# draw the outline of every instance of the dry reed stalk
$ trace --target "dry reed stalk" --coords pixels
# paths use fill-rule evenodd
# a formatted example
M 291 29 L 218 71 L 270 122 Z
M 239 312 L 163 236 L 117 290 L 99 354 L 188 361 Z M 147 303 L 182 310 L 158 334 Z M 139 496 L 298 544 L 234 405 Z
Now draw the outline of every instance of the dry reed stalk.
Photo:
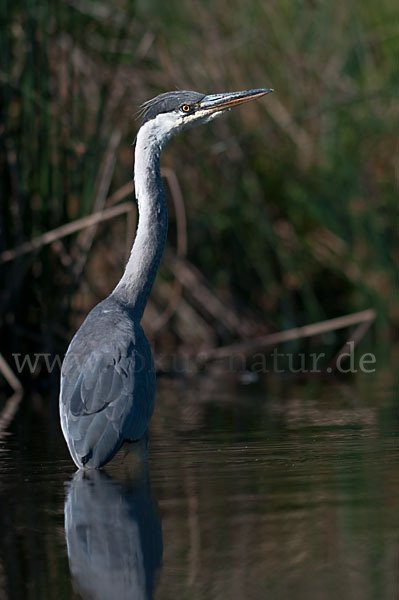
M 132 211 L 135 207 L 134 202 L 130 200 L 116 206 L 113 206 L 102 211 L 76 220 L 49 231 L 42 235 L 28 242 L 26 242 L 14 249 L 4 251 L 0 255 L 0 264 L 11 261 L 18 257 L 31 252 L 61 239 L 88 227 L 95 225 L 101 222 L 109 220 L 115 217 Z
M 332 368 L 336 368 L 337 365 L 341 358 L 343 354 L 347 353 L 351 346 L 349 345 L 352 343 L 354 348 L 363 337 L 371 325 L 374 319 L 370 319 L 359 324 L 358 326 L 351 336 L 349 340 L 347 340 L 343 346 L 331 361 L 329 366 Z
M 245 336 L 246 326 L 242 318 L 237 315 L 232 308 L 228 306 L 215 296 L 208 287 L 206 281 L 200 272 L 189 262 L 180 258 L 170 249 L 166 249 L 164 261 L 166 265 L 192 297 L 197 304 L 201 306 L 207 313 L 224 325 L 225 328 L 232 333 Z
M 376 314 L 372 308 L 367 310 L 331 319 L 297 328 L 279 332 L 230 345 L 201 352 L 196 358 L 198 363 L 204 363 L 208 361 L 228 357 L 237 354 L 247 354 L 258 350 L 264 347 L 275 345 L 284 342 L 291 341 L 314 336 L 359 324 L 363 324 L 367 323 L 368 327 L 374 321 Z
M 134 185 L 133 181 L 129 181 L 129 182 L 125 184 L 117 190 L 110 196 L 108 197 L 105 205 L 108 207 L 112 206 L 116 204 L 125 198 L 129 195 L 133 194 L 134 190 Z
M 1 354 L 0 355 L 0 373 L 2 373 L 4 377 L 11 387 L 15 392 L 22 392 L 23 386 Z
M 6 429 L 11 422 L 15 415 L 23 395 L 21 390 L 19 390 L 14 393 L 8 400 L 6 404 L 0 414 L 0 438 L 3 436 Z

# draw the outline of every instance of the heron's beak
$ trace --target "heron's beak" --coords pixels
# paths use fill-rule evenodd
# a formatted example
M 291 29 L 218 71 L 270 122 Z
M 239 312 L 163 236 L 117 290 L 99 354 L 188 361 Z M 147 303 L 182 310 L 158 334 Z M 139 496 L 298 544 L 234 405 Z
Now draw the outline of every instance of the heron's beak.
M 236 92 L 217 94 L 208 95 L 203 98 L 199 104 L 199 109 L 211 112 L 217 112 L 225 110 L 263 96 L 275 90 L 272 89 L 255 89 L 251 90 L 248 90 Z

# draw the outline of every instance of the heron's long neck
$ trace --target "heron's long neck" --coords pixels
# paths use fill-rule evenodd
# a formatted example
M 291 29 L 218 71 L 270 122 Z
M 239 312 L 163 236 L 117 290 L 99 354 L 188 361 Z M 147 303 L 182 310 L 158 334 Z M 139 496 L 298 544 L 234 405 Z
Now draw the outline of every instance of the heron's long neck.
M 160 264 L 166 240 L 168 224 L 167 207 L 161 180 L 159 163 L 161 147 L 157 140 L 147 135 L 140 135 L 140 130 L 136 142 L 134 171 L 135 187 L 135 192 L 138 203 L 139 218 L 137 232 L 130 256 L 123 276 L 113 292 L 113 296 L 119 301 L 133 310 L 137 319 L 141 319 Z

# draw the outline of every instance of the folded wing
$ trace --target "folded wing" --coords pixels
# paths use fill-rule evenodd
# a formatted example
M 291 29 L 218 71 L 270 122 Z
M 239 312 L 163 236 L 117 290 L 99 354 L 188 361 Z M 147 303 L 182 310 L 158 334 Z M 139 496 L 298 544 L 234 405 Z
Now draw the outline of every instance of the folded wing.
M 61 379 L 61 424 L 72 456 L 77 466 L 98 467 L 109 461 L 126 439 L 133 440 L 141 438 L 146 430 L 153 411 L 155 384 L 152 358 L 147 341 L 143 334 L 134 338 L 118 336 L 118 342 L 112 343 L 106 341 L 96 347 L 91 340 L 86 340 L 83 336 L 73 341 L 64 360 Z

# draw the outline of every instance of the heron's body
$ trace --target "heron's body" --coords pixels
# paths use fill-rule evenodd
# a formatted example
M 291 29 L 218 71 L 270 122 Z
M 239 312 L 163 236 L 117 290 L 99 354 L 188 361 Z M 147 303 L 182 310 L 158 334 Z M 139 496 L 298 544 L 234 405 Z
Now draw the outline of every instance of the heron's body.
M 136 322 L 130 310 L 120 304 L 111 295 L 92 310 L 71 342 L 63 364 L 61 387 L 61 425 L 73 460 L 79 466 L 100 467 L 113 457 L 125 440 L 138 440 L 144 435 L 153 412 L 155 392 L 155 372 L 150 348 L 140 324 Z M 112 331 L 112 336 L 103 334 Z
M 140 439 L 146 432 L 154 408 L 155 374 L 151 351 L 140 324 L 141 318 L 159 267 L 167 237 L 167 208 L 160 175 L 159 161 L 162 148 L 169 139 L 181 130 L 209 121 L 228 108 L 265 94 L 270 90 L 252 90 L 244 92 L 206 96 L 196 92 L 172 92 L 162 95 L 147 103 L 145 116 L 137 137 L 135 155 L 135 188 L 139 211 L 139 223 L 133 248 L 123 276 L 111 295 L 93 309 L 75 335 L 68 349 L 61 371 L 60 411 L 62 430 L 72 457 L 78 468 L 99 468 L 111 460 L 124 441 Z

